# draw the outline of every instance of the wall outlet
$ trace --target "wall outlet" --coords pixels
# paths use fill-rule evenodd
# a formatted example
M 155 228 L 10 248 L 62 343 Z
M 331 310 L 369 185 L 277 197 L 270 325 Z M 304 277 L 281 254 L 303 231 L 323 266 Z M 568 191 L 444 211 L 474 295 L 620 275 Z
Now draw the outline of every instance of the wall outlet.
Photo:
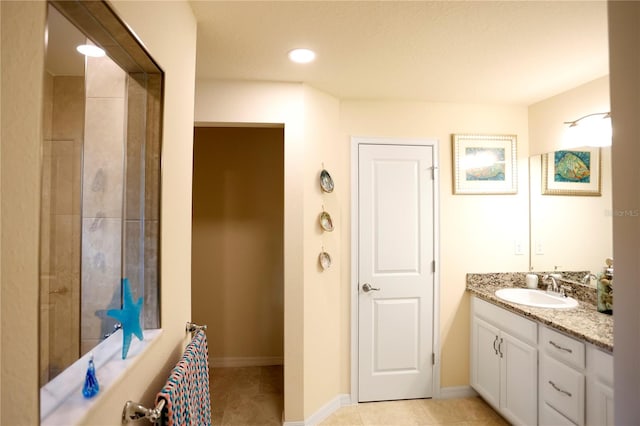
M 538 240 L 536 240 L 535 245 L 535 254 L 538 255 L 543 255 L 544 253 L 544 251 L 542 241 Z
M 514 241 L 514 254 L 517 255 L 524 255 L 524 249 L 522 240 L 518 240 L 520 239 Z

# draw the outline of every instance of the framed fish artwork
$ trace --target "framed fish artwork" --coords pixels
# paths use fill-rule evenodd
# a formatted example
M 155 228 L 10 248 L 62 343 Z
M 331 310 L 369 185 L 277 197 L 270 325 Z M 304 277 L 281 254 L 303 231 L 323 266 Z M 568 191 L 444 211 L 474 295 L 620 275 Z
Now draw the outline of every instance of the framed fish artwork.
M 517 137 L 512 135 L 452 134 L 453 160 L 453 194 L 517 194 Z
M 542 155 L 542 194 L 547 195 L 592 196 L 601 196 L 601 163 L 600 148 L 583 148 L 572 150 L 561 150 Z

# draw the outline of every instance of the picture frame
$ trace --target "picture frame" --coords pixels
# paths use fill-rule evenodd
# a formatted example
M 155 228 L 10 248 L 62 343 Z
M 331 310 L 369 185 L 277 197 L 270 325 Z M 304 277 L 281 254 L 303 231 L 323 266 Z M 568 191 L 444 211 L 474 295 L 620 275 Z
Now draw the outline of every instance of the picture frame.
M 601 196 L 601 153 L 599 147 L 565 150 L 560 150 L 549 153 L 543 154 L 542 159 L 542 195 L 593 196 Z
M 515 135 L 452 134 L 453 162 L 453 194 L 475 194 L 479 195 L 486 194 L 517 194 L 517 139 Z

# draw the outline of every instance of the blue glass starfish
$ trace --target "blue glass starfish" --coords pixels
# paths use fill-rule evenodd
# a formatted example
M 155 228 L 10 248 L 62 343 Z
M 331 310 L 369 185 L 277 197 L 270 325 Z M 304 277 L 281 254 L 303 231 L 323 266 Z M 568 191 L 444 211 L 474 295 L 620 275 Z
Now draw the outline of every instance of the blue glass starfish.
M 122 282 L 123 302 L 122 309 L 111 309 L 107 311 L 107 315 L 112 317 L 119 321 L 122 325 L 123 336 L 122 359 L 126 358 L 131 342 L 132 334 L 136 336 L 139 340 L 143 341 L 143 334 L 140 322 L 140 315 L 143 303 L 143 298 L 141 297 L 134 303 L 129 283 L 128 278 L 124 278 Z

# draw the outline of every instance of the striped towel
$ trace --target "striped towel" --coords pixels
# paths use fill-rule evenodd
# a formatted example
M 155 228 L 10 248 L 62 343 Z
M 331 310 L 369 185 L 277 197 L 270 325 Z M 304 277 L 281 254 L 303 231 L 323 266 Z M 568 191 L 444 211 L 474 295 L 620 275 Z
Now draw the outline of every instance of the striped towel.
M 161 399 L 165 399 L 165 406 L 158 424 L 168 426 L 192 426 L 211 425 L 211 416 L 209 378 L 208 349 L 206 335 L 203 330 L 198 330 L 186 348 L 182 357 L 172 371 L 165 386 L 156 396 L 156 405 Z

